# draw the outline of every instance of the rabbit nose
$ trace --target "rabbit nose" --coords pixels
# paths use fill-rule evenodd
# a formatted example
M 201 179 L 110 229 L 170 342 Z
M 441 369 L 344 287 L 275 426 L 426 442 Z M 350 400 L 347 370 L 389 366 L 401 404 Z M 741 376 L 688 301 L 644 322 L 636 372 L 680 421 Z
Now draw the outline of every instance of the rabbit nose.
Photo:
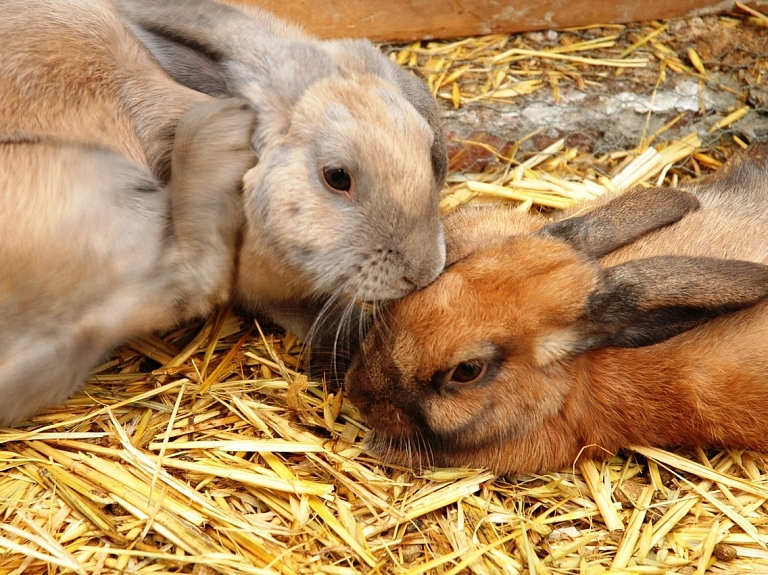
M 444 259 L 437 256 L 431 257 L 417 265 L 410 266 L 405 275 L 402 277 L 403 281 L 413 286 L 414 289 L 420 289 L 425 287 L 434 281 L 443 269 Z
M 419 287 L 418 283 L 411 279 L 407 276 L 402 276 L 401 279 L 402 282 L 409 291 L 413 291 Z
M 437 274 L 432 270 L 432 266 L 424 266 L 423 268 L 411 271 L 409 274 L 402 277 L 403 282 L 411 288 L 411 290 L 421 289 L 427 286 L 436 278 Z

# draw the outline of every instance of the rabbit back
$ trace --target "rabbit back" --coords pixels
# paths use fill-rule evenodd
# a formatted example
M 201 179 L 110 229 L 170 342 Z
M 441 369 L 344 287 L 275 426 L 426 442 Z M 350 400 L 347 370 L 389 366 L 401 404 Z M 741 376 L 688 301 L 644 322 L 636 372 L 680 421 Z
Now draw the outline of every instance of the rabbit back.
M 62 0 L 51 2 L 38 0 L 22 1 L 11 0 L 4 3 L 0 21 L 0 29 L 5 57 L 0 60 L 0 120 L 3 134 L 30 135 L 97 146 L 115 151 L 137 163 L 148 166 L 161 181 L 167 181 L 170 171 L 170 156 L 176 123 L 186 111 L 209 100 L 207 96 L 189 89 L 171 80 L 146 51 L 126 30 L 119 17 L 106 2 Z
M 85 378 L 89 371 L 108 351 L 129 337 L 173 324 L 175 300 L 170 275 L 173 264 L 165 250 L 167 194 L 155 182 L 146 168 L 104 149 L 35 141 L 0 145 L 0 165 L 14 166 L 14 173 L 0 172 L 0 257 L 0 347 L 0 424 L 9 424 L 27 416 L 46 405 L 63 401 Z

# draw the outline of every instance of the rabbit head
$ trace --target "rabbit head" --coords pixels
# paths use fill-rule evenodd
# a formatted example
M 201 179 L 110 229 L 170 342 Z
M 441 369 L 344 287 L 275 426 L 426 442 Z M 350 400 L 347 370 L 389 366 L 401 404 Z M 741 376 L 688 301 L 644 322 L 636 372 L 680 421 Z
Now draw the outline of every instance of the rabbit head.
M 306 89 L 290 108 L 288 125 L 265 144 L 257 147 L 260 162 L 244 177 L 246 226 L 242 248 L 238 292 L 245 298 L 254 293 L 262 297 L 269 288 L 262 284 L 266 279 L 280 291 L 269 295 L 278 299 L 288 286 L 298 288 L 291 295 L 340 293 L 357 299 L 392 299 L 432 282 L 444 264 L 443 238 L 438 209 L 438 185 L 430 166 L 433 135 L 426 121 L 386 83 L 373 76 L 347 79 L 322 79 Z M 264 262 L 281 261 L 276 269 L 262 270 Z M 275 286 L 275 277 L 285 278 Z M 304 284 L 294 284 L 299 277 Z
M 394 299 L 428 284 L 438 275 L 444 264 L 444 245 L 438 203 L 447 165 L 445 142 L 435 101 L 425 84 L 396 66 L 365 40 L 318 41 L 258 10 L 243 11 L 213 2 L 198 1 L 181 4 L 166 1 L 120 0 L 117 6 L 131 28 L 169 74 L 187 86 L 209 93 L 243 97 L 255 108 L 259 119 L 253 141 L 259 164 L 244 177 L 244 228 L 236 293 L 242 302 L 260 308 L 267 302 L 333 295 L 366 300 Z
M 370 330 L 346 377 L 347 395 L 373 430 L 367 440 L 369 448 L 386 460 L 410 466 L 430 464 L 487 467 L 500 471 L 532 472 L 572 463 L 588 443 L 590 417 L 596 415 L 581 371 L 608 348 L 634 348 L 662 342 L 716 316 L 751 305 L 768 295 L 768 267 L 749 262 L 685 257 L 651 257 L 603 269 L 596 259 L 656 228 L 675 222 L 697 206 L 696 198 L 685 192 L 658 189 L 629 192 L 587 214 L 545 226 L 529 235 L 494 234 L 504 228 L 498 215 L 488 212 L 493 224 L 486 231 L 479 216 L 458 216 L 460 223 L 446 222 L 449 247 L 453 233 L 464 238 L 467 250 L 448 250 L 458 257 L 432 285 L 392 304 Z M 576 412 L 586 424 L 576 424 L 564 414 Z M 477 233 L 469 234 L 461 222 L 468 222 Z

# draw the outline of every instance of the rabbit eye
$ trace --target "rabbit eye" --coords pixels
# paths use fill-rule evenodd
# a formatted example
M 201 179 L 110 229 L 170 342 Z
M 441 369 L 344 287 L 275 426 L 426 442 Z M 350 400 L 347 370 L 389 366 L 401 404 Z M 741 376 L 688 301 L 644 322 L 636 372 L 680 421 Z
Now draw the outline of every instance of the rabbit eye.
M 451 370 L 446 378 L 449 383 L 453 383 L 465 385 L 475 383 L 484 377 L 487 371 L 488 365 L 486 362 L 481 362 L 476 361 L 472 362 L 464 362 L 460 363 Z
M 323 177 L 326 184 L 333 190 L 338 192 L 349 193 L 352 187 L 352 179 L 350 174 L 343 168 L 336 167 L 330 168 L 323 168 Z

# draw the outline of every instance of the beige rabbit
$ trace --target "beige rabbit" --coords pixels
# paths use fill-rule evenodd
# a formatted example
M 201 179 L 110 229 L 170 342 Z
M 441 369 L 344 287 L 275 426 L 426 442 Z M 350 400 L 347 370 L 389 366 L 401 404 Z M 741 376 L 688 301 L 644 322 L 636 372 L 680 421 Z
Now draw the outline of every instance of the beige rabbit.
M 488 467 L 499 472 L 545 472 L 573 466 L 579 457 L 603 457 L 627 446 L 722 446 L 768 450 L 768 154 L 755 150 L 725 166 L 719 175 L 686 191 L 659 188 L 632 190 L 603 205 L 554 223 L 503 209 L 462 211 L 445 222 L 449 267 L 432 285 L 390 305 L 368 334 L 346 378 L 347 393 L 373 430 L 367 441 L 371 451 L 398 464 Z
M 330 304 L 320 293 L 364 300 L 393 299 L 431 282 L 441 270 L 444 260 L 441 224 L 438 215 L 438 195 L 447 170 L 445 143 L 435 102 L 425 84 L 392 63 L 366 40 L 318 41 L 261 10 L 245 6 L 250 18 L 231 6 L 198 0 L 117 0 L 117 6 L 134 31 L 172 76 L 183 84 L 212 95 L 223 94 L 243 97 L 259 112 L 259 126 L 254 141 L 260 164 L 246 176 L 246 213 L 256 215 L 246 222 L 238 283 L 238 298 L 248 307 L 265 310 L 303 337 L 320 309 Z M 296 300 L 310 297 L 303 315 Z M 288 302 L 286 313 L 278 312 Z
M 316 58 L 323 44 L 302 36 L 294 40 L 293 28 L 268 19 L 270 26 L 241 12 L 210 2 L 188 2 L 184 12 L 199 15 L 184 22 L 187 32 L 194 27 L 198 44 L 207 43 L 197 62 L 217 53 L 208 70 L 229 82 L 215 99 L 172 78 L 142 42 L 141 27 L 105 0 L 7 0 L 0 12 L 0 269 L 0 425 L 15 422 L 67 397 L 110 349 L 133 336 L 170 327 L 234 297 L 251 308 L 279 309 L 302 308 L 295 329 L 306 331 L 324 298 L 383 299 L 398 297 L 431 281 L 443 266 L 444 250 L 436 196 L 445 174 L 445 154 L 434 101 L 426 88 L 369 47 L 362 56 Z M 195 50 L 183 47 L 182 55 L 167 51 L 166 67 L 194 56 Z M 240 26 L 240 42 L 227 26 Z M 259 46 L 281 50 L 258 54 Z

